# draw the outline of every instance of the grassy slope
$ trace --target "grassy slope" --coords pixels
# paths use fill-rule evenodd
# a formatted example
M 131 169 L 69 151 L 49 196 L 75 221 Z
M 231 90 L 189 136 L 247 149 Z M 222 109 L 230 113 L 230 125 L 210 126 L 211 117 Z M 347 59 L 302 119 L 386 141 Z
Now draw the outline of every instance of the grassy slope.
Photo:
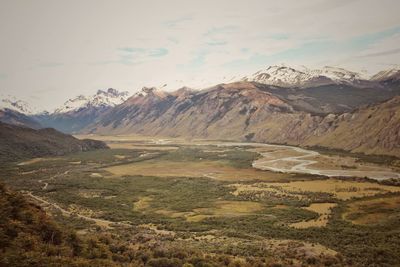
M 38 130 L 2 123 L 0 123 L 0 161 L 14 161 L 25 158 L 49 156 L 56 156 L 74 152 L 85 151 L 96 149 L 107 148 L 107 146 L 102 141 L 88 140 L 79 140 L 69 135 L 64 134 L 53 129 L 42 129 Z

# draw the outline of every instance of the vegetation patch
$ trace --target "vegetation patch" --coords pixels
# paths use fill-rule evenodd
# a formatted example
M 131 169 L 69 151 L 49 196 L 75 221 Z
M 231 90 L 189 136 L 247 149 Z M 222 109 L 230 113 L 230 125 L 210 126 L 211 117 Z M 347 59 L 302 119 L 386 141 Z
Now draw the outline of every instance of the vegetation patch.
M 318 218 L 306 221 L 303 221 L 290 224 L 291 227 L 302 229 L 312 227 L 325 227 L 327 224 L 331 213 L 331 209 L 337 206 L 337 204 L 335 203 L 313 203 L 309 206 L 304 208 L 305 209 L 316 213 L 320 216 Z
M 395 196 L 374 198 L 374 199 L 359 200 L 349 203 L 346 212 L 343 213 L 343 218 L 355 224 L 362 225 L 366 225 L 383 224 L 391 220 L 398 220 L 400 217 L 400 195 Z

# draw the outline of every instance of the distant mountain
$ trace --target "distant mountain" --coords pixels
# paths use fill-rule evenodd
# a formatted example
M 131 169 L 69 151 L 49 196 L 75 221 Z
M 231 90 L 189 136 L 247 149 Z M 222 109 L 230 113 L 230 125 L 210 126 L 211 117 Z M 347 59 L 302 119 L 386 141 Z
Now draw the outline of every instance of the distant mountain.
M 327 66 L 320 69 L 310 69 L 303 66 L 296 68 L 284 65 L 275 65 L 262 70 L 258 71 L 251 75 L 244 77 L 240 80 L 245 81 L 255 82 L 263 84 L 284 87 L 297 87 L 301 88 L 335 84 L 357 86 L 365 86 L 368 82 L 368 78 L 361 74 L 343 69 L 344 68 L 331 67 Z
M 387 70 L 382 71 L 371 77 L 371 81 L 372 81 L 376 82 L 385 87 L 392 88 L 399 88 L 400 86 L 400 67 L 396 67 L 398 68 L 394 68 Z
M 396 67 L 398 68 L 394 68 L 386 70 L 381 71 L 371 77 L 371 80 L 378 81 L 397 80 L 397 81 L 400 80 L 400 67 Z
M 0 109 L 0 122 L 2 122 L 15 125 L 36 129 L 42 128 L 41 124 L 37 121 L 31 117 L 13 110 L 7 109 Z
M 55 110 L 54 113 L 58 114 L 63 113 L 67 113 L 75 111 L 79 111 L 85 109 L 98 108 L 96 109 L 103 108 L 112 107 L 122 103 L 129 97 L 129 92 L 119 92 L 117 89 L 110 88 L 105 91 L 103 90 L 98 90 L 97 93 L 91 96 L 86 96 L 80 95 L 76 97 L 65 102 L 63 106 Z
M 281 94 L 282 88 L 247 82 L 238 82 L 229 84 L 223 84 L 205 90 L 197 91 L 184 90 L 173 92 L 163 92 L 154 88 L 144 88 L 142 92 L 133 96 L 122 104 L 117 106 L 105 113 L 94 123 L 85 128 L 84 132 L 107 134 L 125 134 L 134 133 L 162 136 L 241 140 L 298 145 L 325 145 L 329 147 L 361 152 L 400 155 L 399 141 L 393 135 L 400 136 L 396 129 L 400 123 L 400 119 L 392 114 L 396 109 L 400 109 L 400 102 L 398 97 L 387 104 L 377 104 L 378 97 L 373 100 L 372 93 L 363 98 L 361 93 L 367 89 L 341 85 L 338 89 L 334 87 L 316 87 L 302 95 Z M 326 112 L 324 105 L 339 110 L 342 105 L 346 107 L 341 111 L 335 114 Z M 366 113 L 370 115 L 369 122 L 375 122 L 376 127 L 372 124 L 353 118 L 364 117 Z M 377 105 L 369 108 L 377 111 L 370 114 L 364 109 L 363 105 Z M 314 103 L 316 107 L 320 112 L 312 112 Z M 376 97 L 382 90 L 378 88 L 375 92 Z M 389 122 L 386 126 L 378 121 Z M 351 128 L 350 123 L 354 123 L 355 130 Z M 386 128 L 379 134 L 375 131 Z M 392 97 L 388 94 L 384 100 Z M 356 104 L 351 103 L 357 99 Z M 355 135 L 350 134 L 356 131 Z
M 14 97 L 1 95 L 0 98 L 0 122 L 23 126 L 37 129 L 41 127 L 40 123 L 31 117 L 34 114 L 38 113 L 38 110 L 33 108 L 26 102 L 22 100 L 19 100 Z
M 105 90 L 98 90 L 97 93 L 91 96 L 86 96 L 80 95 L 65 102 L 64 105 L 58 108 L 52 113 L 43 113 L 32 117 L 46 127 L 51 127 L 66 133 L 72 133 L 80 130 L 97 119 L 100 115 L 115 106 L 124 102 L 128 98 L 129 94 L 128 92 L 121 92 L 112 88 Z
M 70 135 L 64 134 L 49 128 L 37 130 L 29 128 L 12 125 L 0 122 L 0 161 L 13 161 L 26 158 L 52 156 L 58 156 L 70 153 L 99 149 L 103 149 L 107 148 L 106 144 L 100 141 L 92 140 L 88 139 L 80 140 Z
M 36 108 L 32 107 L 28 102 L 21 100 L 14 98 L 16 97 L 10 96 L 0 95 L 0 109 L 2 110 L 6 109 L 11 110 L 27 115 L 33 115 L 41 112 Z
M 378 141 L 375 148 L 364 146 L 374 139 L 367 134 L 374 131 L 362 125 L 356 126 L 365 131 L 353 140 L 363 140 L 356 145 L 339 140 L 336 144 L 326 141 L 331 140 L 330 133 L 341 127 L 339 122 L 347 120 L 346 114 L 358 114 L 363 108 L 380 104 L 400 96 L 400 70 L 396 68 L 380 72 L 370 78 L 358 73 L 335 67 L 326 67 L 314 70 L 303 67 L 294 68 L 282 65 L 272 66 L 231 83 L 218 85 L 201 90 L 195 90 L 185 87 L 172 92 L 153 87 L 146 87 L 129 98 L 127 92 L 119 92 L 115 89 L 101 90 L 89 97 L 81 96 L 66 101 L 63 106 L 50 113 L 37 114 L 30 117 L 47 127 L 52 127 L 67 133 L 84 132 L 111 134 L 122 134 L 137 133 L 149 135 L 181 136 L 220 139 L 245 140 L 303 145 L 322 145 L 354 151 L 394 154 L 399 152 L 392 141 L 380 148 Z M 382 105 L 382 115 L 377 107 L 378 112 L 371 115 L 375 118 L 387 119 Z M 383 131 L 384 135 L 378 140 L 391 140 L 386 134 L 390 131 Z M 345 131 L 338 131 L 345 141 Z M 12 122 L 12 116 L 2 116 Z M 396 129 L 391 123 L 391 128 Z

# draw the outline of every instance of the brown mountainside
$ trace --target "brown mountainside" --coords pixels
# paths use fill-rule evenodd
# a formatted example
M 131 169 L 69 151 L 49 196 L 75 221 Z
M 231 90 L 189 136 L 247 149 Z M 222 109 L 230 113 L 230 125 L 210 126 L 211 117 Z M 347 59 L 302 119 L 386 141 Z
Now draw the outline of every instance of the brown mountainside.
M 399 126 L 400 122 L 400 97 L 396 97 L 385 102 L 359 108 L 351 112 L 336 114 L 321 114 L 310 112 L 309 108 L 304 108 L 304 98 L 300 104 L 272 92 L 277 88 L 267 89 L 256 84 L 247 82 L 219 85 L 206 90 L 194 92 L 187 90 L 182 90 L 171 93 L 162 92 L 155 89 L 147 89 L 145 93 L 133 96 L 124 103 L 114 108 L 99 118 L 96 122 L 85 129 L 87 133 L 124 134 L 133 133 L 163 136 L 240 140 L 297 145 L 316 145 L 358 152 L 394 155 L 400 156 Z M 308 107 L 319 99 L 314 98 L 307 102 Z

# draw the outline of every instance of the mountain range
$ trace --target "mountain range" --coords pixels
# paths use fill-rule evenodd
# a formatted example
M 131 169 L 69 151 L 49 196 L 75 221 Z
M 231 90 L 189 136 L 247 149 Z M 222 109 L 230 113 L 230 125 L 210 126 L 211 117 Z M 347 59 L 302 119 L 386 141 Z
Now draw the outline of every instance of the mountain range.
M 124 102 L 128 98 L 129 94 L 128 92 L 121 92 L 112 88 L 105 90 L 98 90 L 93 96 L 86 96 L 80 95 L 74 98 L 68 100 L 60 107 L 56 109 L 53 113 L 46 112 L 35 115 L 31 117 L 45 127 L 52 127 L 67 133 L 77 132 L 95 120 L 99 116 L 115 106 Z
M 302 66 L 295 68 L 283 65 L 277 65 L 273 66 L 270 66 L 251 75 L 243 77 L 242 80 L 283 87 L 292 87 L 300 88 L 332 84 L 343 84 L 360 87 L 364 86 L 368 86 L 368 79 L 365 74 L 350 71 L 340 68 L 326 66 L 320 69 L 310 69 L 304 66 Z
M 25 126 L 36 129 L 41 128 L 41 124 L 37 121 L 31 118 L 34 114 L 38 113 L 38 111 L 34 109 L 25 101 L 19 100 L 12 96 L 8 96 L 0 95 L 0 121 L 6 123 L 17 125 Z
M 340 68 L 329 67 L 313 70 L 305 67 L 295 68 L 282 65 L 269 67 L 230 83 L 222 84 L 200 90 L 195 90 L 184 87 L 175 91 L 168 92 L 155 88 L 144 87 L 141 91 L 129 97 L 127 92 L 119 92 L 115 89 L 101 90 L 91 97 L 80 96 L 66 101 L 63 106 L 50 113 L 24 114 L 30 119 L 46 127 L 53 127 L 67 133 L 79 132 L 83 133 L 124 134 L 136 133 L 150 135 L 239 140 L 287 144 L 305 146 L 320 146 L 357 152 L 394 155 L 400 156 L 399 126 L 400 94 L 400 72 L 398 68 L 382 71 L 370 77 Z

